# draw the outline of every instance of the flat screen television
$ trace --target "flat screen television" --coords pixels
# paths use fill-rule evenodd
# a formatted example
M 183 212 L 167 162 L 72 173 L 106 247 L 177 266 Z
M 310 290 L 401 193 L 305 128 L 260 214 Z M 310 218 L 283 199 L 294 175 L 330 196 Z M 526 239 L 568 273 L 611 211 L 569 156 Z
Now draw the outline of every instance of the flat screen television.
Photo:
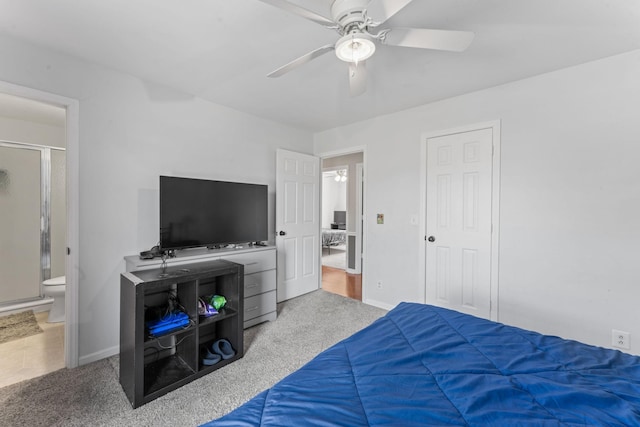
M 162 251 L 206 246 L 210 247 L 231 244 L 266 241 L 268 237 L 268 206 L 268 189 L 267 185 L 165 176 L 160 176 L 160 247 Z

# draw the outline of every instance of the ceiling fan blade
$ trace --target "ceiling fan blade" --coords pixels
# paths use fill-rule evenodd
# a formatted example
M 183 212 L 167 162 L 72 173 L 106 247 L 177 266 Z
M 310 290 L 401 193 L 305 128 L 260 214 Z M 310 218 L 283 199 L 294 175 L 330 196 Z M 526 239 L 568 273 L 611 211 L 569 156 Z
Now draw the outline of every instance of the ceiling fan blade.
M 267 77 L 278 77 L 302 65 L 307 63 L 316 58 L 330 51 L 335 50 L 335 46 L 332 44 L 323 46 L 300 57 L 289 63 L 279 68 L 267 75 Z
M 285 0 L 261 0 L 263 2 L 295 14 L 312 21 L 324 26 L 332 27 L 336 26 L 335 22 L 316 13 L 291 3 Z
M 353 63 L 349 63 L 349 72 L 350 94 L 353 98 L 362 94 L 366 91 L 367 82 L 367 78 L 366 63 L 363 61 L 357 64 Z
M 383 42 L 388 45 L 418 48 L 442 50 L 460 52 L 466 50 L 476 35 L 472 32 L 444 30 L 401 28 L 392 28 L 386 35 Z
M 372 0 L 366 8 L 367 12 L 367 15 L 373 19 L 376 25 L 382 24 L 393 16 L 407 5 L 414 0 Z

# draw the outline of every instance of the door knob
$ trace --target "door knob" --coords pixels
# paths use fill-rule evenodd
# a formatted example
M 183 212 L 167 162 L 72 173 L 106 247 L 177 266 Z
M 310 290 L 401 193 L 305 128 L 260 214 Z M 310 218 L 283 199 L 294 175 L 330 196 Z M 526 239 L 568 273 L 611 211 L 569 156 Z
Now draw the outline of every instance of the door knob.
M 433 236 L 429 236 L 427 240 L 430 242 L 434 242 L 435 241 L 435 237 Z
M 284 231 L 280 231 L 278 234 L 281 236 L 285 236 L 286 234 L 286 232 Z

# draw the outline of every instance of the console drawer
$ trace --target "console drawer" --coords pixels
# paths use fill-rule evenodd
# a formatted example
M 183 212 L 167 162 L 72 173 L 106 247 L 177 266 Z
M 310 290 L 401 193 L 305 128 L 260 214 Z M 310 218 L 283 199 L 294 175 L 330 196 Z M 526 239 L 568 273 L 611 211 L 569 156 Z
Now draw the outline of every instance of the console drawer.
M 275 311 L 276 305 L 276 291 L 275 290 L 245 298 L 244 305 L 244 320 L 246 321 L 265 314 L 271 312 Z
M 233 262 L 244 265 L 244 271 L 245 275 L 267 270 L 272 270 L 276 268 L 276 254 L 274 250 L 263 250 L 265 251 L 260 251 L 238 254 L 221 256 L 223 257 L 220 258 Z
M 246 274 L 244 277 L 244 294 L 245 298 L 272 290 L 276 290 L 276 270 L 269 270 L 251 274 Z

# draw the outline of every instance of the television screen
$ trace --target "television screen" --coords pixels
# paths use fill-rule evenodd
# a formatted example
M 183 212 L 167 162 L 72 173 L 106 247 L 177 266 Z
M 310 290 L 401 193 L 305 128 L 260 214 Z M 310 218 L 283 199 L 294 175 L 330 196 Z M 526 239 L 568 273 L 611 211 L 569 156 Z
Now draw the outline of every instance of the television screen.
M 160 246 L 161 250 L 264 241 L 268 239 L 267 217 L 268 213 L 268 185 L 240 183 L 176 177 L 160 176 Z

